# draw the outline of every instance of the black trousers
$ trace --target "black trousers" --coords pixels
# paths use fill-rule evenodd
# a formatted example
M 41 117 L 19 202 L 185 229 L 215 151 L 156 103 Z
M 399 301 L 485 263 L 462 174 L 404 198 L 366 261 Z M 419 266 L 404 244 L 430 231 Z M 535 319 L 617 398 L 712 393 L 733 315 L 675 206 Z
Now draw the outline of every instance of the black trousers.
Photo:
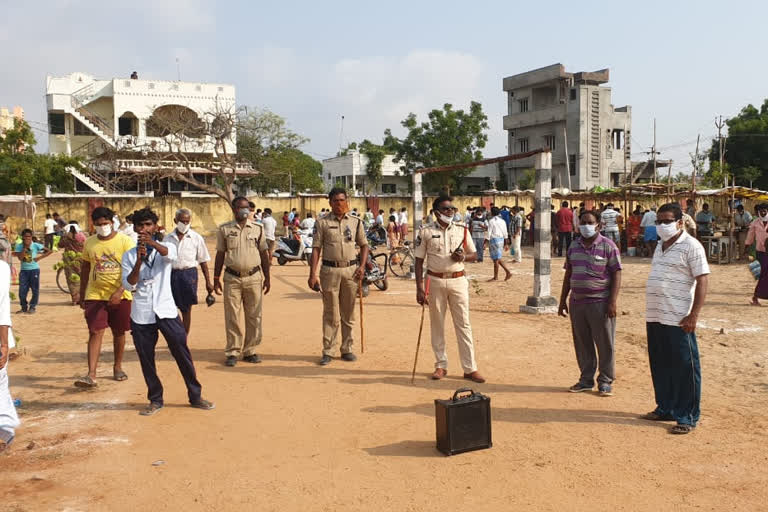
M 140 362 L 143 374 L 148 390 L 148 398 L 151 403 L 163 404 L 163 386 L 156 373 L 155 350 L 158 339 L 158 331 L 162 333 L 184 379 L 188 392 L 189 403 L 198 403 L 201 398 L 201 386 L 196 377 L 196 372 L 187 343 L 187 337 L 185 329 L 178 316 L 171 319 L 161 319 L 156 317 L 156 322 L 152 324 L 137 324 L 131 320 L 131 327 L 133 340 Z
M 563 256 L 563 247 L 567 251 L 568 247 L 569 247 L 572 240 L 572 232 L 558 232 L 558 256 Z

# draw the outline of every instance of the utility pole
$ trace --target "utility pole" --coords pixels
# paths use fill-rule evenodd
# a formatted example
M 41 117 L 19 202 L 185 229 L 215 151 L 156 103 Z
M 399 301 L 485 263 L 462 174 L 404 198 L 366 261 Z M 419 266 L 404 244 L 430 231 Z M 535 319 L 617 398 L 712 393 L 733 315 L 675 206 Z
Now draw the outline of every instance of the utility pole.
M 725 123 L 722 121 L 722 116 L 718 116 L 720 117 L 715 119 L 715 125 L 718 130 L 719 154 L 719 167 L 720 171 L 723 175 L 724 183 L 724 187 L 728 187 L 728 182 L 727 177 L 724 170 L 724 140 L 722 136 L 722 129 Z
M 695 203 L 696 179 L 698 174 L 699 158 L 699 146 L 700 134 L 697 135 L 697 140 L 695 153 L 693 165 L 692 177 L 691 200 Z
M 657 163 L 656 154 L 657 156 L 656 147 L 656 120 L 654 117 L 653 134 L 653 145 L 652 149 L 653 169 L 653 178 L 654 184 L 657 180 Z

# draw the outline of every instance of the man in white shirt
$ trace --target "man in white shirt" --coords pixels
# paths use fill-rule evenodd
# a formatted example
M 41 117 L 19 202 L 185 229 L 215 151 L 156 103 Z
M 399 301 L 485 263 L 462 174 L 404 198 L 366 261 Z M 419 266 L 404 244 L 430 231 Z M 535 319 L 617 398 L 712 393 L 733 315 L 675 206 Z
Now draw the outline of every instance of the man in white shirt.
M 163 387 L 156 373 L 155 350 L 158 338 L 158 331 L 162 333 L 185 381 L 191 406 L 208 411 L 215 407 L 213 403 L 202 398 L 200 385 L 187 343 L 187 334 L 179 317 L 171 290 L 172 263 L 177 259 L 176 245 L 155 241 L 158 217 L 149 207 L 134 212 L 134 225 L 139 237 L 139 244 L 124 254 L 122 260 L 122 282 L 125 289 L 134 293 L 131 308 L 131 330 L 135 348 L 140 361 L 143 375 L 148 388 L 149 405 L 139 413 L 145 416 L 153 415 L 163 407 Z
M 656 211 L 656 206 L 652 206 L 650 210 L 644 214 L 639 227 L 644 228 L 643 241 L 649 250 L 647 255 L 652 257 L 655 253 L 658 238 L 656 230 L 656 220 L 657 216 Z
M 670 203 L 659 207 L 655 226 L 662 243 L 654 253 L 646 288 L 646 322 L 649 362 L 654 387 L 656 406 L 655 410 L 642 417 L 648 421 L 674 421 L 678 424 L 671 429 L 672 434 L 688 434 L 695 428 L 700 416 L 701 376 L 698 347 L 695 332 L 698 317 L 703 306 L 707 292 L 709 268 L 705 251 L 700 243 L 683 230 L 682 210 L 678 204 Z
M 198 275 L 197 266 L 199 265 L 205 279 L 207 293 L 212 296 L 214 289 L 209 272 L 208 263 L 211 259 L 203 237 L 191 228 L 191 211 L 185 208 L 177 210 L 175 217 L 176 228 L 163 240 L 177 247 L 177 258 L 172 264 L 171 289 L 174 300 L 181 313 L 185 330 L 188 336 L 191 326 L 191 309 L 193 305 L 197 305 Z
M 269 208 L 265 208 L 262 217 L 262 223 L 264 231 L 264 235 L 267 243 L 268 252 L 270 260 L 271 261 L 273 251 L 276 243 L 275 234 L 277 223 L 272 216 L 272 210 Z
M 313 230 L 316 222 L 311 213 L 307 213 L 305 219 L 301 221 L 300 225 L 300 229 L 305 230 Z
M 44 246 L 50 250 L 53 250 L 55 232 L 58 226 L 56 221 L 52 218 L 51 214 L 46 214 L 46 219 L 44 222 L 45 235 L 44 240 Z
M 509 279 L 512 274 L 502 260 L 503 253 L 509 246 L 509 235 L 506 223 L 500 214 L 500 209 L 495 206 L 491 208 L 491 218 L 488 222 L 488 229 L 489 253 L 494 266 L 494 273 L 493 277 L 490 281 L 498 281 L 499 266 L 506 271 L 505 281 Z
M 6 450 L 15 436 L 15 429 L 20 423 L 9 390 L 7 368 L 10 349 L 15 346 L 13 334 L 11 328 L 10 303 L 10 289 L 11 277 L 9 265 L 4 261 L 0 260 L 0 453 Z
M 400 237 L 401 241 L 405 241 L 407 239 L 408 231 L 408 216 L 406 207 L 402 207 L 399 215 L 398 220 L 400 232 Z
M 134 230 L 133 223 L 133 217 L 131 213 L 125 217 L 125 222 L 120 232 L 124 234 L 133 240 L 134 244 L 137 243 L 138 236 Z
M 613 209 L 613 204 L 609 203 L 601 214 L 601 218 L 600 223 L 603 229 L 602 232 L 603 236 L 613 241 L 618 247 L 620 243 L 619 230 L 617 219 L 618 219 L 620 213 Z

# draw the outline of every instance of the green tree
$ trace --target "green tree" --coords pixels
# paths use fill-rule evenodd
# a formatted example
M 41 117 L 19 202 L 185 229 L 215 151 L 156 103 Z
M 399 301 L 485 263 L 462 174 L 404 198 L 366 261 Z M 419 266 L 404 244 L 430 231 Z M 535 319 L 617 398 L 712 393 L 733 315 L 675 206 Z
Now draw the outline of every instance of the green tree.
M 451 104 L 444 104 L 442 110 L 434 109 L 428 115 L 428 122 L 419 123 L 415 114 L 411 113 L 400 124 L 409 132 L 403 140 L 394 136 L 390 129 L 386 129 L 383 147 L 394 154 L 396 163 L 402 163 L 400 171 L 409 176 L 415 169 L 473 162 L 482 159 L 482 149 L 486 145 L 488 138 L 485 132 L 488 128 L 487 118 L 480 103 L 472 101 L 468 112 L 461 110 L 454 110 Z M 443 189 L 450 190 L 459 186 L 463 178 L 472 172 L 472 168 L 453 171 L 426 174 L 424 181 L 425 189 L 433 191 Z
M 70 168 L 80 165 L 79 159 L 63 155 L 36 154 L 33 148 L 36 142 L 34 135 L 28 123 L 17 119 L 13 127 L 0 135 L 0 194 L 20 194 L 25 193 L 44 194 L 46 190 L 46 185 L 50 185 L 53 190 L 63 192 L 72 192 L 74 188 L 74 182 Z
M 531 190 L 535 189 L 536 181 L 535 173 L 535 169 L 530 168 L 522 170 L 522 174 L 518 177 L 517 182 L 517 188 L 520 190 Z
M 726 121 L 728 128 L 728 134 L 725 143 L 725 152 L 724 159 L 727 164 L 726 173 L 735 175 L 736 185 L 749 185 L 751 180 L 755 187 L 763 189 L 768 188 L 768 98 L 759 109 L 750 104 L 743 108 L 738 115 Z M 719 186 L 722 186 L 724 174 L 719 170 L 719 141 L 714 139 L 709 153 L 710 167 L 707 176 L 713 173 L 720 172 Z
M 286 191 L 290 190 L 298 192 L 322 192 L 324 188 L 322 177 L 322 164 L 310 156 L 295 148 L 285 148 L 271 154 L 268 160 L 262 160 L 260 166 L 260 174 L 248 180 L 249 187 L 260 193 L 269 193 L 275 190 Z

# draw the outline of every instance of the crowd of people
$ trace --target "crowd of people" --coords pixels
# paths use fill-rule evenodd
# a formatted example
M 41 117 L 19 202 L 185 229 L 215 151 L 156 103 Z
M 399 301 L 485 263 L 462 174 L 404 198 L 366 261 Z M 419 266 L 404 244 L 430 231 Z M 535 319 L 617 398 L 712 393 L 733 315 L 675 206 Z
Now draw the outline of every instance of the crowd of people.
M 151 208 L 140 209 L 122 219 L 107 207 L 94 208 L 89 218 L 95 233 L 88 238 L 76 222 L 65 223 L 56 213 L 46 218 L 44 244 L 36 242 L 31 229 L 22 230 L 18 243 L 12 242 L 4 217 L 0 221 L 0 450 L 9 444 L 18 421 L 7 388 L 8 351 L 12 344 L 9 291 L 13 282 L 12 257 L 20 262 L 18 276 L 20 313 L 34 314 L 39 300 L 40 261 L 58 249 L 72 255 L 66 268 L 72 303 L 81 306 L 88 331 L 87 372 L 73 383 L 77 388 L 94 389 L 105 330 L 111 330 L 114 356 L 112 376 L 117 382 L 128 379 L 123 360 L 127 331 L 131 332 L 147 389 L 148 405 L 139 413 L 150 416 L 164 407 L 163 388 L 155 367 L 155 347 L 161 332 L 186 384 L 190 406 L 207 411 L 215 405 L 204 398 L 187 341 L 192 328 L 192 308 L 198 304 L 198 278 L 202 273 L 209 307 L 222 295 L 225 320 L 224 364 L 230 368 L 242 361 L 253 364 L 262 362 L 257 350 L 262 340 L 262 302 L 270 290 L 270 270 L 278 224 L 270 208 L 258 209 L 245 197 L 236 197 L 231 204 L 234 220 L 217 227 L 213 273 L 209 268 L 211 257 L 203 237 L 191 228 L 192 213 L 183 207 L 174 214 L 174 227 L 168 234 Z M 616 313 L 621 284 L 621 248 L 643 246 L 653 258 L 646 290 L 646 316 L 649 357 L 657 407 L 643 418 L 654 421 L 674 421 L 673 434 L 691 433 L 698 421 L 701 377 L 694 329 L 706 295 L 709 270 L 706 252 L 695 236 L 713 232 L 715 218 L 706 203 L 698 213 L 673 203 L 645 210 L 638 205 L 627 220 L 611 202 L 592 210 L 562 202 L 558 211 L 552 210 L 552 250 L 566 262 L 558 314 L 570 317 L 579 376 L 570 392 L 597 390 L 601 396 L 613 395 Z M 493 281 L 503 269 L 506 281 L 512 274 L 508 265 L 521 262 L 526 232 L 534 228 L 535 212 L 516 206 L 468 207 L 463 213 L 453 206 L 452 198 L 443 194 L 436 199 L 415 239 L 416 301 L 429 309 L 435 368 L 430 378 L 440 380 L 448 374 L 444 326 L 445 318 L 450 311 L 458 346 L 463 378 L 480 384 L 486 381 L 478 370 L 469 312 L 469 296 L 464 264 L 483 261 L 486 248 L 493 263 Z M 301 219 L 295 208 L 282 214 L 286 236 L 305 229 L 313 233 L 307 288 L 322 295 L 322 349 L 318 365 L 331 364 L 338 344 L 341 361 L 356 362 L 354 350 L 355 303 L 368 255 L 370 232 L 379 233 L 390 249 L 404 242 L 410 230 L 407 208 L 360 212 L 350 209 L 344 189 L 330 190 L 329 207 Z M 755 219 L 739 205 L 733 215 L 743 256 L 753 243 L 762 268 L 752 303 L 768 296 L 768 204 L 757 205 Z M 513 258 L 507 262 L 502 258 L 507 251 Z

